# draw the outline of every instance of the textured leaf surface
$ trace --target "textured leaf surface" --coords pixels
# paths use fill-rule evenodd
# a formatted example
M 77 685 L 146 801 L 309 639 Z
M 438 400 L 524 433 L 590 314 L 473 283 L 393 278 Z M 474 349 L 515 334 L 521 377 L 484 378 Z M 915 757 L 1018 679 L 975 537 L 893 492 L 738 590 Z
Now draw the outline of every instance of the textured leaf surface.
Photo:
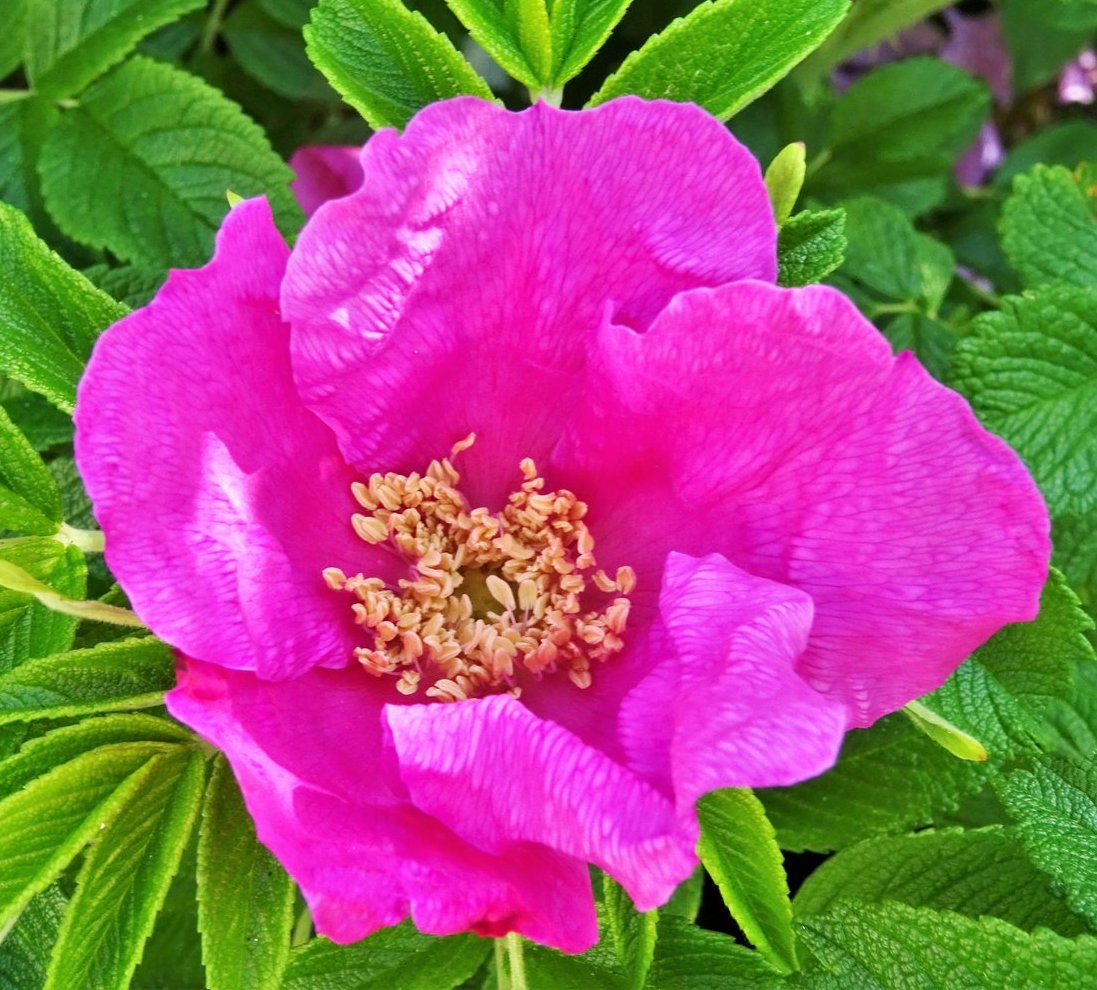
M 1097 506 L 1097 488 L 1092 481 L 1097 474 L 1097 289 L 1063 288 L 1003 300 L 1001 312 L 984 314 L 973 323 L 973 331 L 954 351 L 954 383 L 969 399 L 983 423 L 1017 450 L 1035 477 L 1053 515 L 1085 512 Z
M 76 625 L 74 618 L 46 608 L 31 596 L 0 587 L 0 677 L 30 658 L 46 656 L 69 649 Z M 48 586 L 69 597 L 82 598 L 86 587 L 86 571 L 82 555 L 73 547 L 67 547 L 51 539 L 35 539 L 0 548 L 0 559 L 14 564 Z
M 809 193 L 831 201 L 871 193 L 895 203 L 914 216 L 941 201 L 949 184 L 951 164 L 974 140 L 985 118 L 989 99 L 985 87 L 961 70 L 936 59 L 910 59 L 884 66 L 855 83 L 839 101 L 832 114 L 827 163 L 808 185 Z
M 979 739 L 998 762 L 1036 752 L 1044 736 L 1043 718 L 1052 705 L 1072 696 L 1076 668 L 1093 662 L 1093 650 L 1085 634 L 1094 627 L 1061 574 L 1053 570 L 1042 594 L 1040 613 L 1036 621 L 1008 626 L 991 639 L 963 664 L 946 684 L 925 699 L 927 705 Z
M 93 247 L 106 248 L 122 260 L 167 266 L 196 266 L 206 261 L 212 249 L 213 235 L 228 207 L 226 191 L 230 189 L 244 198 L 266 194 L 285 229 L 293 229 L 301 215 L 288 186 L 293 174 L 274 152 L 262 130 L 216 90 L 183 71 L 144 57 L 133 57 L 89 89 L 48 138 L 41 161 L 44 194 L 51 213 L 68 235 Z
M 108 745 L 84 754 L 32 781 L 23 789 L 0 801 L 0 818 L 5 824 L 0 836 L 0 929 L 17 915 L 29 900 L 52 882 L 91 838 L 99 834 L 132 795 L 140 790 L 149 777 L 148 761 L 158 753 L 154 743 Z
M 420 13 L 409 11 L 400 0 L 320 0 L 305 31 L 308 55 L 332 85 L 375 129 L 388 126 L 402 128 L 417 111 L 429 103 L 467 93 L 491 100 L 491 91 L 445 36 L 435 31 Z
M 100 330 L 124 316 L 127 310 L 91 285 L 37 237 L 23 213 L 0 202 L 0 271 L 5 272 L 0 284 L 0 371 L 43 395 L 69 413 L 75 403 L 75 389 L 93 343 Z
M 1086 927 L 1053 892 L 1047 879 L 1031 865 L 1019 843 L 1001 825 L 975 830 L 952 829 L 870 839 L 839 852 L 811 874 L 797 894 L 794 905 L 798 917 L 826 912 L 843 899 L 868 902 L 897 901 L 913 906 L 955 911 L 974 918 L 990 914 L 1027 931 L 1046 926 L 1064 936 L 1078 935 Z
M 1039 722 L 1054 700 L 1071 697 L 1074 667 L 1091 661 L 1092 652 L 1083 635 L 1091 623 L 1059 575 L 1053 574 L 1044 591 L 1039 618 L 1007 627 L 986 643 L 939 689 L 920 700 L 984 743 L 991 759 L 984 764 L 959 761 L 921 733 L 901 714 L 889 716 L 869 729 L 848 733 L 839 761 L 830 772 L 797 786 L 759 792 L 777 829 L 782 849 L 834 850 L 880 833 L 893 833 L 929 823 L 939 813 L 956 809 L 962 798 L 979 790 L 1001 763 L 1034 752 L 1033 739 L 1043 734 Z
M 748 938 L 775 968 L 785 972 L 795 971 L 797 963 L 787 880 L 773 828 L 760 801 L 748 789 L 726 789 L 707 794 L 698 803 L 701 837 L 698 850 L 702 863 L 719 888 L 725 903 Z
M 204 0 L 30 0 L 30 12 L 26 69 L 34 89 L 44 95 L 56 98 L 69 96 L 79 92 L 101 74 L 124 57 L 143 36 L 195 9 L 204 6 Z
M 47 535 L 56 532 L 62 520 L 61 498 L 56 485 L 41 459 L 28 440 L 14 424 L 4 409 L 0 407 L 0 521 L 0 527 L 24 533 Z
M 203 809 L 198 850 L 199 927 L 202 933 L 203 958 L 210 990 L 273 990 L 281 986 L 282 975 L 289 958 L 290 930 L 293 923 L 294 885 L 277 861 L 256 839 L 255 829 L 227 763 L 219 758 L 212 774 Z
M 841 265 L 847 248 L 845 229 L 846 218 L 844 210 L 803 211 L 789 218 L 780 228 L 778 250 L 779 284 L 783 286 L 800 286 L 819 282 Z
M 56 939 L 67 901 L 57 885 L 47 888 L 31 900 L 12 929 L 0 942 L 0 986 L 8 990 L 40 990 L 44 983 L 51 950 Z
M 350 946 L 338 946 L 323 938 L 314 939 L 304 946 L 292 951 L 283 986 L 287 990 L 389 990 L 396 984 L 403 990 L 449 990 L 460 985 L 475 973 L 491 950 L 490 941 L 470 935 L 435 938 L 419 934 L 408 922 L 381 930 L 365 941 Z
M 750 951 L 739 945 L 729 936 L 702 929 L 671 916 L 660 917 L 655 958 L 649 973 L 646 990 L 773 990 L 788 985 L 779 973 L 768 965 L 760 953 Z
M 1018 272 L 1024 285 L 1029 288 L 1052 284 L 1097 287 L 1097 191 L 1063 167 L 1037 166 L 1031 173 L 1015 177 L 1012 194 L 1003 208 L 1001 224 L 1002 246 L 1012 267 Z
M 31 660 L 0 676 L 0 723 L 45 718 L 55 718 L 152 706 L 162 703 L 163 692 L 171 688 L 175 682 L 172 652 L 167 645 L 149 637 L 104 642 L 92 648 L 75 650 Z
M 857 988 L 861 990 L 894 990 L 898 987 L 962 987 L 966 990 L 999 990 L 1004 987 L 1049 988 L 1085 986 L 1097 968 L 1097 940 L 1086 936 L 1070 940 L 1045 930 L 1031 935 L 993 917 L 977 920 L 950 913 L 892 903 L 872 906 L 844 905 L 825 915 L 809 917 L 801 923 L 801 938 L 816 960 L 816 967 L 802 985 L 812 988 Z
M 1092 927 L 1097 927 L 1097 760 L 1092 758 L 1083 765 L 1073 764 L 1061 758 L 1052 758 L 1028 771 L 1017 771 L 1009 775 L 997 788 L 1004 805 L 1017 822 L 1017 832 L 1033 863 L 1051 877 L 1057 887 L 1063 890 L 1071 907 L 1088 921 Z
M 725 120 L 773 85 L 820 43 L 848 9 L 848 0 L 784 0 L 780 3 L 759 4 L 750 0 L 717 0 L 700 4 L 626 58 L 620 69 L 608 78 L 590 102 L 593 106 L 629 92 L 649 99 L 662 98 L 701 105 L 719 119 Z
M 838 762 L 828 773 L 794 787 L 759 791 L 783 849 L 827 851 L 844 847 L 877 834 L 898 832 L 930 822 L 938 812 L 956 809 L 963 797 L 978 790 L 991 774 L 990 764 L 972 764 L 958 760 L 916 729 L 902 713 L 886 717 L 871 728 L 848 733 Z
M 201 755 L 194 749 L 181 749 L 150 760 L 139 790 L 131 794 L 89 850 L 77 878 L 76 889 L 64 919 L 47 978 L 46 990 L 66 990 L 73 987 L 125 987 L 132 975 L 182 855 L 199 810 L 205 772 Z
M 61 727 L 27 741 L 17 753 L 0 762 L 0 799 L 13 794 L 25 785 L 53 769 L 90 751 L 101 747 L 125 743 L 194 743 L 195 737 L 187 730 L 171 720 L 141 714 L 127 714 L 85 719 L 74 724 Z M 151 755 L 164 751 L 164 746 L 148 750 Z
M 644 987 L 649 969 L 653 959 L 657 938 L 657 911 L 639 913 L 623 888 L 608 877 L 602 877 L 602 914 L 600 918 L 601 940 L 611 940 L 616 957 L 623 987 L 638 990 Z

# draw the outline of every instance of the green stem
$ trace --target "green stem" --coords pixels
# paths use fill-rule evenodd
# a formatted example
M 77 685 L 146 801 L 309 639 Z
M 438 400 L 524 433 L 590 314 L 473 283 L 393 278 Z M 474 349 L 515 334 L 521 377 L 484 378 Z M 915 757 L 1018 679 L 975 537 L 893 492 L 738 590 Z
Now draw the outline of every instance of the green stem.
M 560 108 L 562 101 L 563 87 L 553 89 L 548 88 L 535 92 L 531 89 L 530 92 L 530 99 L 531 103 L 542 102 L 553 108 Z
M 222 23 L 228 4 L 228 0 L 214 0 L 203 30 L 198 49 L 205 54 L 211 53 L 217 36 L 221 28 Z
M 146 628 L 143 622 L 130 610 L 92 600 L 78 600 L 69 598 L 60 594 L 11 562 L 0 560 L 0 586 L 18 592 L 34 596 L 41 604 L 52 610 L 79 618 L 138 628 Z
M 512 931 L 502 938 L 495 939 L 495 966 L 498 990 L 528 990 L 523 951 L 524 945 L 522 937 Z
M 66 523 L 63 523 L 54 538 L 63 543 L 73 545 L 85 553 L 102 553 L 104 549 L 104 535 L 101 531 L 82 529 L 70 526 Z

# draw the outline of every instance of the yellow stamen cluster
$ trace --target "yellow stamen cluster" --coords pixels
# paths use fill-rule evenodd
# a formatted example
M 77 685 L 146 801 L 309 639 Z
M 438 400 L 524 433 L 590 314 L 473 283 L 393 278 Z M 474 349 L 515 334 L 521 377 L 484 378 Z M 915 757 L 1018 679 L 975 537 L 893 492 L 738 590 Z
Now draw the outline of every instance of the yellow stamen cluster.
M 635 575 L 630 567 L 620 567 L 612 578 L 596 566 L 593 537 L 583 520 L 588 507 L 568 490 L 543 492 L 545 483 L 528 457 L 520 463 L 523 481 L 499 514 L 482 507 L 471 508 L 457 487 L 461 477 L 448 458 L 431 463 L 424 475 L 377 474 L 353 487 L 353 494 L 364 511 L 351 519 L 357 535 L 370 545 L 388 542 L 413 564 L 413 577 L 399 580 L 396 592 L 377 578 L 349 577 L 337 567 L 323 571 L 329 588 L 353 593 L 356 621 L 371 632 L 374 644 L 354 650 L 358 660 L 373 676 L 394 675 L 399 692 L 412 696 L 424 685 L 427 697 L 455 701 L 498 690 L 519 694 L 522 672 L 534 678 L 562 669 L 580 689 L 591 685 L 591 663 L 604 661 L 622 649 Z M 583 611 L 582 600 L 591 587 L 606 595 L 615 595 L 604 609 Z M 475 441 L 472 434 L 452 448 L 453 457 Z

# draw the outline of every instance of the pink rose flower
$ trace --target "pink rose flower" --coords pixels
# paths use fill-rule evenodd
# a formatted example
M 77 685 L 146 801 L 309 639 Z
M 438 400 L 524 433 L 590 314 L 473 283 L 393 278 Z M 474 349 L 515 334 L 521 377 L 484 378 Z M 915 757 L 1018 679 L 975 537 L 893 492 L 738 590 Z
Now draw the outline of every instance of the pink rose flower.
M 360 154 L 365 181 L 352 195 L 320 206 L 290 253 L 260 199 L 233 208 L 204 269 L 174 272 L 155 300 L 103 335 L 79 391 L 77 456 L 107 539 L 107 559 L 140 616 L 180 653 L 179 685 L 166 698 L 170 711 L 227 754 L 260 835 L 302 887 L 320 933 L 345 943 L 408 916 L 426 933 L 517 933 L 567 951 L 584 951 L 598 938 L 587 863 L 620 880 L 642 911 L 662 904 L 696 864 L 696 799 L 712 788 L 789 785 L 828 769 L 849 726 L 865 726 L 940 684 L 969 653 L 1004 624 L 1034 617 L 1050 551 L 1044 505 L 1018 458 L 908 354 L 894 359 L 884 338 L 832 288 L 776 288 L 776 230 L 757 164 L 723 127 L 695 107 L 625 99 L 575 114 L 539 105 L 519 115 L 467 98 L 428 107 L 401 134 L 378 132 Z

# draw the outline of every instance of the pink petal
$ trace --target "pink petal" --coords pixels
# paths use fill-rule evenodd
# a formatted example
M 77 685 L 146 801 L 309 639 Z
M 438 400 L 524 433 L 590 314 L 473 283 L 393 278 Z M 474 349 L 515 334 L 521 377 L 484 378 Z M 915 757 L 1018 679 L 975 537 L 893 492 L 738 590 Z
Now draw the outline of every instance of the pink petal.
M 214 259 L 198 271 L 174 271 L 153 302 L 111 327 L 99 341 L 78 393 L 76 457 L 107 541 L 106 559 L 140 616 L 157 635 L 188 653 L 269 677 L 287 677 L 315 664 L 342 665 L 355 642 L 348 604 L 325 586 L 320 571 L 328 565 L 382 567 L 351 530 L 351 480 L 328 429 L 300 403 L 290 375 L 287 326 L 279 319 L 277 295 L 288 252 L 262 199 L 234 207 L 221 230 Z
M 799 668 L 810 684 L 849 705 L 858 724 L 867 724 L 939 685 L 971 651 L 1003 625 L 1035 616 L 1049 554 L 1047 510 L 1020 460 L 1004 443 L 981 429 L 964 400 L 932 380 L 910 355 L 892 359 L 882 338 L 843 295 L 822 286 L 788 291 L 755 282 L 682 294 L 642 336 L 623 326 L 607 325 L 599 341 L 583 406 L 555 459 L 565 480 L 593 504 L 587 522 L 612 562 L 633 562 L 645 588 L 659 587 L 663 555 L 670 549 L 699 555 L 716 550 L 750 573 L 803 589 L 815 603 L 815 624 Z
M 365 183 L 354 195 L 329 205 L 306 226 L 294 251 L 283 292 L 283 310 L 293 324 L 294 370 L 306 401 L 334 429 L 349 460 L 363 471 L 418 468 L 472 430 L 481 441 L 463 456 L 475 505 L 495 501 L 512 486 L 522 456 L 543 457 L 554 444 L 606 305 L 612 303 L 618 320 L 645 327 L 677 292 L 747 277 L 775 278 L 775 226 L 757 164 L 724 128 L 696 107 L 625 99 L 580 114 L 538 105 L 518 115 L 468 97 L 427 107 L 401 135 L 386 130 L 372 137 L 362 155 Z
M 500 842 L 494 851 L 472 845 L 411 803 L 396 771 L 393 743 L 384 723 L 382 703 L 391 695 L 360 669 L 314 670 L 292 681 L 265 682 L 253 675 L 187 659 L 180 670 L 179 686 L 166 696 L 169 711 L 227 754 L 262 842 L 270 848 L 302 888 L 319 932 L 339 942 L 351 942 L 411 915 L 419 930 L 439 936 L 469 930 L 497 936 L 511 931 L 570 952 L 584 951 L 598 939 L 588 871 L 583 862 L 545 847 L 517 840 Z
M 821 773 L 834 764 L 847 726 L 845 706 L 813 690 L 796 672 L 795 666 L 808 641 L 813 611 L 811 600 L 803 591 L 750 575 L 716 553 L 699 559 L 672 552 L 667 561 L 660 598 L 662 617 L 648 648 L 652 661 L 650 674 L 625 698 L 618 725 L 631 759 L 657 767 L 661 758 L 679 807 L 689 812 L 702 793 L 725 787 L 761 787 L 790 785 Z
M 642 779 L 557 724 L 538 718 L 512 696 L 499 695 L 459 703 L 390 707 L 386 711 L 403 780 L 414 804 L 487 853 L 500 854 L 513 843 L 537 843 L 603 868 L 623 884 L 641 911 L 661 905 L 695 866 L 696 821 L 690 816 L 678 820 L 673 804 Z
M 359 160 L 360 149 L 353 146 L 310 146 L 298 149 L 291 158 L 289 164 L 296 174 L 296 179 L 290 186 L 306 215 L 311 217 L 321 205 L 332 199 L 344 197 L 356 190 L 362 183 L 362 170 Z

